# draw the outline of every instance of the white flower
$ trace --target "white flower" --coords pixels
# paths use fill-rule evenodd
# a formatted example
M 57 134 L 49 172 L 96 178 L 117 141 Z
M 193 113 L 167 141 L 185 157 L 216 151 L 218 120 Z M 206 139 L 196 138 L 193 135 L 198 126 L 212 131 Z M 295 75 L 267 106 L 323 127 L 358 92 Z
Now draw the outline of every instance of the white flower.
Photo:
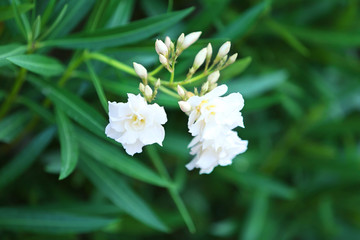
M 136 95 L 128 93 L 128 103 L 123 103 L 109 102 L 109 123 L 105 130 L 107 136 L 121 143 L 128 154 L 131 155 L 142 152 L 142 146 L 157 143 L 161 146 L 164 139 L 165 133 L 163 126 L 161 125 L 167 123 L 167 117 L 164 108 L 155 103 L 156 104 L 147 104 L 144 98 L 139 95 L 141 94 Z
M 195 168 L 200 168 L 200 174 L 206 173 L 207 174 L 211 173 L 215 167 L 219 165 L 224 166 L 232 164 L 232 160 L 235 156 L 244 152 L 247 150 L 248 141 L 240 139 L 234 131 L 229 131 L 225 133 L 220 135 L 216 139 L 199 142 L 195 146 L 191 146 L 195 143 L 192 141 L 189 146 L 191 147 L 191 154 L 195 156 L 191 162 L 186 165 L 187 170 L 192 170 Z
M 208 139 L 212 138 L 225 129 L 232 129 L 238 126 L 244 127 L 243 118 L 240 112 L 244 105 L 244 101 L 242 95 L 239 93 L 233 93 L 225 97 L 219 97 L 226 93 L 227 89 L 227 85 L 220 85 L 208 93 L 203 96 L 193 96 L 186 101 L 192 106 L 192 110 L 189 116 L 188 124 L 189 132 L 194 136 L 201 134 L 202 138 Z
M 227 90 L 227 85 L 222 85 L 215 88 L 211 91 L 203 96 L 192 96 L 185 102 L 179 102 L 181 109 L 189 115 L 188 125 L 189 131 L 194 137 L 188 147 L 191 148 L 191 154 L 195 156 L 193 160 L 185 166 L 190 170 L 196 168 L 200 168 L 200 173 L 210 173 L 218 165 L 224 166 L 232 163 L 232 159 L 237 155 L 246 151 L 247 147 L 247 141 L 242 140 L 238 137 L 236 132 L 231 130 L 238 126 L 244 127 L 243 118 L 240 112 L 244 105 L 243 96 L 239 93 L 233 93 L 227 96 L 223 97 Z

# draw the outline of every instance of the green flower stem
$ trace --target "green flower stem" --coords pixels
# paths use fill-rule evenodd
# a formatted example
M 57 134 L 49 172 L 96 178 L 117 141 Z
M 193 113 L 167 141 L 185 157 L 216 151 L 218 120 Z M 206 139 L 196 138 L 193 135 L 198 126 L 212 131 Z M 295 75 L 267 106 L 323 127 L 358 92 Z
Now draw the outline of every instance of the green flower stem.
M 174 85 L 186 85 L 192 83 L 193 83 L 202 79 L 212 73 L 209 68 L 209 70 L 206 73 L 204 72 L 198 75 L 197 76 L 184 81 L 173 82 Z
M 149 73 L 149 76 L 153 76 L 154 75 L 163 69 L 164 66 L 163 65 L 159 65 L 158 67 Z
M 191 217 L 185 205 L 180 196 L 178 191 L 174 186 L 173 184 L 169 184 L 167 188 L 171 197 L 173 198 L 173 200 L 177 207 L 184 221 L 188 228 L 191 233 L 195 233 L 196 229 Z M 146 147 L 147 152 L 151 159 L 155 167 L 163 178 L 170 183 L 172 183 L 172 181 L 168 172 L 162 160 L 161 159 L 155 146 L 151 145 Z
M 127 73 L 134 76 L 137 76 L 135 70 L 127 65 L 120 62 L 107 56 L 100 53 L 92 52 L 93 53 L 88 53 L 84 55 L 86 56 L 84 57 L 93 59 L 104 62 L 105 63 L 116 68 L 117 69 Z M 169 95 L 178 99 L 179 97 L 176 93 L 168 89 L 163 86 L 159 86 L 159 90 Z M 153 85 L 158 80 L 150 74 L 149 73 L 148 79 Z M 162 81 L 161 80 L 161 85 L 169 86 L 168 85 L 170 84 L 168 82 Z M 153 70 L 156 71 L 157 69 Z
M 12 104 L 16 98 L 25 80 L 27 70 L 23 68 L 21 68 L 17 77 L 15 80 L 14 84 L 10 93 L 3 104 L 0 109 L 0 119 L 1 119 L 6 115 Z

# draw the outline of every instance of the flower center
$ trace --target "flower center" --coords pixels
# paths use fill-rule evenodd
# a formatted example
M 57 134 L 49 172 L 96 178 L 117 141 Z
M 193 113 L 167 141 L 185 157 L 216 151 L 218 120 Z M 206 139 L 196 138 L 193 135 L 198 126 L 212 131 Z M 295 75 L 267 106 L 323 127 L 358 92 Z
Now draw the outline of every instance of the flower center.
M 144 128 L 145 126 L 145 122 L 146 122 L 142 115 L 139 115 L 133 114 L 131 119 L 130 119 L 132 127 L 136 130 L 140 130 Z

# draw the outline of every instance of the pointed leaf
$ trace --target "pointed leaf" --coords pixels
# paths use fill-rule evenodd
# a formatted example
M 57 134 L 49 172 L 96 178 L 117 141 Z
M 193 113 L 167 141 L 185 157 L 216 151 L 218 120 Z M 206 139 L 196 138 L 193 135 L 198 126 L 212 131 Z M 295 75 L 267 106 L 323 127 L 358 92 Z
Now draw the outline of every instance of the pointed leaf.
M 109 169 L 95 162 L 88 158 L 86 158 L 79 164 L 82 170 L 99 190 L 107 197 L 116 205 L 122 209 L 130 215 L 149 226 L 161 231 L 166 231 L 169 229 L 158 218 L 147 205 L 130 187 L 121 177 Z
M 12 6 L 0 6 L 0 22 L 4 21 L 8 19 L 14 18 L 15 16 L 15 15 L 12 9 Z M 21 4 L 17 6 L 19 14 L 20 13 L 24 13 L 30 10 L 34 7 L 34 4 L 30 4 L 26 3 L 25 4 Z
M 55 129 L 53 128 L 49 128 L 42 132 L 33 139 L 20 153 L 16 155 L 14 159 L 10 160 L 11 161 L 0 170 L 0 189 L 6 185 L 12 181 L 27 169 L 41 153 L 45 149 L 52 139 L 54 135 Z
M 36 54 L 33 54 L 29 55 L 19 55 L 5 58 L 9 61 L 16 65 L 38 74 L 46 76 L 55 76 L 60 74 L 63 72 L 64 68 L 58 60 L 45 56 Z
M 75 136 L 74 135 L 74 131 L 70 121 L 67 117 L 63 112 L 63 111 L 56 107 L 56 121 L 58 126 L 58 130 L 61 148 L 61 168 L 60 175 L 59 179 L 61 180 L 67 177 L 73 171 L 76 166 L 78 159 L 78 144 Z
M 94 216 L 83 216 L 76 214 L 64 213 L 53 211 L 49 211 L 21 208 L 16 208 L 0 208 L 0 229 L 12 230 L 17 232 L 21 231 L 37 233 L 50 233 L 54 234 L 77 233 L 82 233 L 94 231 L 108 226 L 116 222 L 118 220 Z
M 29 120 L 30 116 L 28 112 L 24 111 L 19 111 L 2 119 L 0 122 L 0 142 L 10 143 L 23 129 L 25 125 Z
M 88 33 L 75 34 L 66 38 L 50 40 L 42 43 L 41 46 L 55 46 L 67 48 L 77 48 L 82 49 L 86 48 L 93 49 L 98 49 L 106 47 L 118 46 L 137 42 L 147 38 L 159 32 L 181 20 L 194 9 L 190 8 L 184 10 L 173 12 L 141 20 L 128 24 L 128 25 L 110 29 L 103 29 Z

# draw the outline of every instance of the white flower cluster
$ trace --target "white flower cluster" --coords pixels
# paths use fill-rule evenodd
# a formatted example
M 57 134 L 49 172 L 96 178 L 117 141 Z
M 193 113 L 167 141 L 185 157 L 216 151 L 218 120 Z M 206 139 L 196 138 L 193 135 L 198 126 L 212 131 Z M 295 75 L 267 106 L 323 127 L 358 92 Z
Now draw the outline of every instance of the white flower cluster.
M 200 174 L 205 173 L 210 174 L 217 165 L 223 166 L 231 164 L 233 158 L 237 155 L 246 151 L 248 142 L 239 138 L 237 134 L 233 129 L 238 126 L 244 127 L 243 118 L 240 111 L 244 105 L 243 96 L 239 93 L 233 93 L 225 97 L 220 97 L 227 92 L 227 85 L 220 85 L 208 93 L 202 96 L 192 96 L 186 101 L 179 102 L 181 109 L 189 115 L 188 124 L 189 131 L 194 137 L 189 146 L 191 149 L 190 153 L 195 156 L 193 160 L 185 166 L 190 170 L 196 168 L 200 168 Z

